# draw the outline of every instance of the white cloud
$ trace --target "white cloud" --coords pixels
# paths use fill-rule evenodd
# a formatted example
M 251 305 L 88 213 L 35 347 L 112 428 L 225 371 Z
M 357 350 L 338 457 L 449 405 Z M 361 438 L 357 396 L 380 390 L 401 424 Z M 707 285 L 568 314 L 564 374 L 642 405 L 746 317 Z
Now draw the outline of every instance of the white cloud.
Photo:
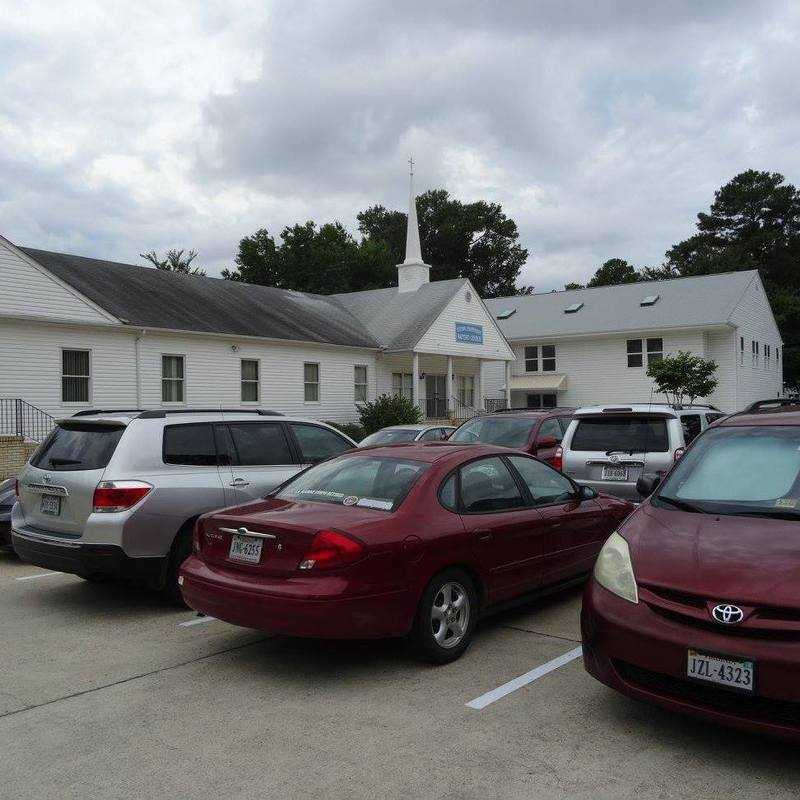
M 140 2 L 15 3 L 0 0 L 4 21 L 0 36 L 0 212 L 3 234 L 22 244 L 132 261 L 147 248 L 194 247 L 213 272 L 231 263 L 239 238 L 264 225 L 275 232 L 294 221 L 340 219 L 355 229 L 355 213 L 374 202 L 404 208 L 406 157 L 414 152 L 421 188 L 444 186 L 459 198 L 496 200 L 516 220 L 531 258 L 521 280 L 543 289 L 587 278 L 604 259 L 618 255 L 640 264 L 657 264 L 668 246 L 691 233 L 696 212 L 709 206 L 715 188 L 748 167 L 781 171 L 791 180 L 800 181 L 800 103 L 796 92 L 800 7 L 793 3 L 677 2 L 656 5 L 637 2 L 380 3 Z

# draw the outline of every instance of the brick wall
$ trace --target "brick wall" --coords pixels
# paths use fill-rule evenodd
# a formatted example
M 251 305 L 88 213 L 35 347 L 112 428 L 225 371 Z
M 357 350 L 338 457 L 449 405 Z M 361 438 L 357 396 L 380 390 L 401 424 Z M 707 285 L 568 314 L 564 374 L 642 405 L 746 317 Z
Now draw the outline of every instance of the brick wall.
M 38 447 L 38 443 L 25 441 L 22 437 L 14 436 L 0 436 L 0 480 L 10 477 L 15 476 L 26 462 L 35 449 Z

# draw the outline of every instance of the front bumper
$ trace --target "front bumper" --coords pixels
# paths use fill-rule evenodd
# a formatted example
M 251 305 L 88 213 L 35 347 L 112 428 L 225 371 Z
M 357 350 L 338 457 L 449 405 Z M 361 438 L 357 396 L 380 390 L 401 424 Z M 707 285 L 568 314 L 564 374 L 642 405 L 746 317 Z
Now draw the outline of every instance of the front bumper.
M 239 626 L 292 636 L 340 639 L 378 638 L 402 636 L 410 630 L 413 620 L 413 603 L 408 592 L 395 590 L 364 595 L 349 595 L 346 580 L 329 576 L 293 578 L 255 578 L 210 566 L 195 556 L 191 556 L 182 566 L 180 572 L 181 588 L 184 600 L 192 609 Z
M 14 529 L 12 533 L 12 546 L 22 561 L 53 570 L 86 577 L 100 575 L 121 579 L 139 581 L 158 587 L 163 584 L 167 560 L 162 557 L 133 558 L 127 555 L 120 546 L 84 543 L 71 538 L 50 536 Z
M 643 602 L 634 604 L 613 595 L 591 579 L 585 591 L 581 618 L 584 667 L 593 677 L 625 695 L 675 711 L 751 732 L 765 733 L 800 743 L 800 641 L 766 639 L 706 630 L 662 617 Z M 686 675 L 688 648 L 752 660 L 756 663 L 755 692 L 745 694 L 708 683 L 689 680 Z

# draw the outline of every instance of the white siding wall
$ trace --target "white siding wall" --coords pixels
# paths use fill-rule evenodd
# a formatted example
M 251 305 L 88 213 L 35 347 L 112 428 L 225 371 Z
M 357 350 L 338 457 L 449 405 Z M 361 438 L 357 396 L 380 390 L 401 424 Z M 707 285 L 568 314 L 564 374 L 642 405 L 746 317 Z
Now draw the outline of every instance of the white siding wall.
M 731 317 L 733 323 L 737 326 L 736 337 L 736 369 L 737 379 L 735 407 L 740 409 L 757 400 L 781 396 L 782 389 L 783 348 L 779 332 L 775 324 L 767 298 L 760 281 L 754 278 Z M 753 365 L 751 348 L 753 340 L 759 343 L 759 356 L 757 365 Z M 771 346 L 772 356 L 768 366 L 765 362 L 763 350 L 764 343 Z M 740 346 L 739 337 L 744 337 L 744 355 L 743 364 L 739 350 Z M 775 353 L 780 347 L 780 361 L 776 360 Z
M 0 239 L 0 316 L 10 316 L 39 317 L 73 322 L 108 323 L 109 319 L 84 300 L 75 292 L 66 288 L 55 278 L 42 269 L 37 269 L 1 238 Z
M 250 341 L 186 335 L 166 335 L 147 332 L 141 344 L 143 408 L 161 408 L 161 354 L 185 354 L 186 406 L 211 407 L 221 404 L 227 407 L 249 407 L 240 401 L 240 359 L 255 358 L 260 360 L 260 407 L 309 418 L 349 421 L 356 418 L 354 395 L 354 365 L 365 364 L 368 368 L 368 397 L 374 399 L 376 391 L 375 355 L 371 351 L 286 344 L 256 343 Z M 0 397 L 20 397 L 54 416 L 67 416 L 85 406 L 61 404 L 61 348 L 86 348 L 91 350 L 91 406 L 107 408 L 136 408 L 135 331 L 30 323 L 0 319 Z M 319 403 L 304 403 L 303 361 L 319 362 L 321 383 Z M 239 352 L 232 352 L 232 344 L 238 344 Z
M 559 405 L 574 406 L 628 402 L 648 402 L 651 398 L 652 380 L 646 376 L 646 354 L 642 368 L 627 368 L 627 339 L 662 337 L 665 354 L 685 350 L 706 357 L 713 357 L 720 362 L 720 372 L 727 371 L 723 378 L 723 390 L 707 400 L 726 410 L 733 410 L 730 393 L 734 380 L 731 369 L 730 356 L 723 362 L 726 339 L 729 352 L 731 334 L 725 331 L 711 334 L 708 338 L 702 331 L 672 332 L 651 331 L 614 337 L 593 337 L 558 340 L 539 340 L 513 345 L 517 358 L 512 367 L 512 374 L 525 375 L 524 350 L 525 344 L 556 344 L 556 374 L 565 374 L 567 381 L 566 390 L 558 393 Z M 483 397 L 502 398 L 504 381 L 503 364 L 490 362 L 483 367 Z M 525 405 L 525 392 L 512 392 L 512 405 Z M 654 395 L 652 400 L 664 402 L 664 396 Z
M 723 411 L 733 411 L 738 409 L 736 398 L 736 365 L 734 348 L 735 344 L 735 331 L 731 330 L 724 331 L 709 331 L 705 333 L 705 357 L 714 360 L 718 366 L 715 376 L 718 382 L 717 388 L 708 400 Z
M 416 352 L 482 358 L 507 358 L 511 355 L 505 340 L 474 289 L 468 284 L 456 294 L 415 348 Z M 483 329 L 484 345 L 456 342 L 455 322 L 460 322 L 481 325 Z M 470 303 L 465 300 L 468 291 L 471 295 Z

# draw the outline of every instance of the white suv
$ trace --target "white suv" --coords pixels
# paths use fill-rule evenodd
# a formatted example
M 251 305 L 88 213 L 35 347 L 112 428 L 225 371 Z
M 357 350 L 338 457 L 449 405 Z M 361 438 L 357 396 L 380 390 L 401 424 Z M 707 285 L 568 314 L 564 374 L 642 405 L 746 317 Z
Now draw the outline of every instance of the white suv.
M 288 418 L 270 411 L 215 410 L 85 411 L 60 421 L 18 476 L 18 500 L 11 511 L 12 545 L 23 561 L 93 580 L 114 577 L 135 579 L 165 591 L 168 596 L 178 600 L 177 569 L 190 552 L 193 525 L 198 515 L 221 507 L 239 505 L 261 497 L 309 465 L 337 455 L 356 446 L 355 442 L 329 425 L 304 419 Z
M 664 475 L 693 439 L 713 422 L 725 415 L 713 406 L 703 405 L 632 404 L 628 405 L 583 407 L 576 411 L 562 442 L 562 471 L 580 484 L 628 500 L 639 501 L 636 484 L 638 478 L 645 473 Z

